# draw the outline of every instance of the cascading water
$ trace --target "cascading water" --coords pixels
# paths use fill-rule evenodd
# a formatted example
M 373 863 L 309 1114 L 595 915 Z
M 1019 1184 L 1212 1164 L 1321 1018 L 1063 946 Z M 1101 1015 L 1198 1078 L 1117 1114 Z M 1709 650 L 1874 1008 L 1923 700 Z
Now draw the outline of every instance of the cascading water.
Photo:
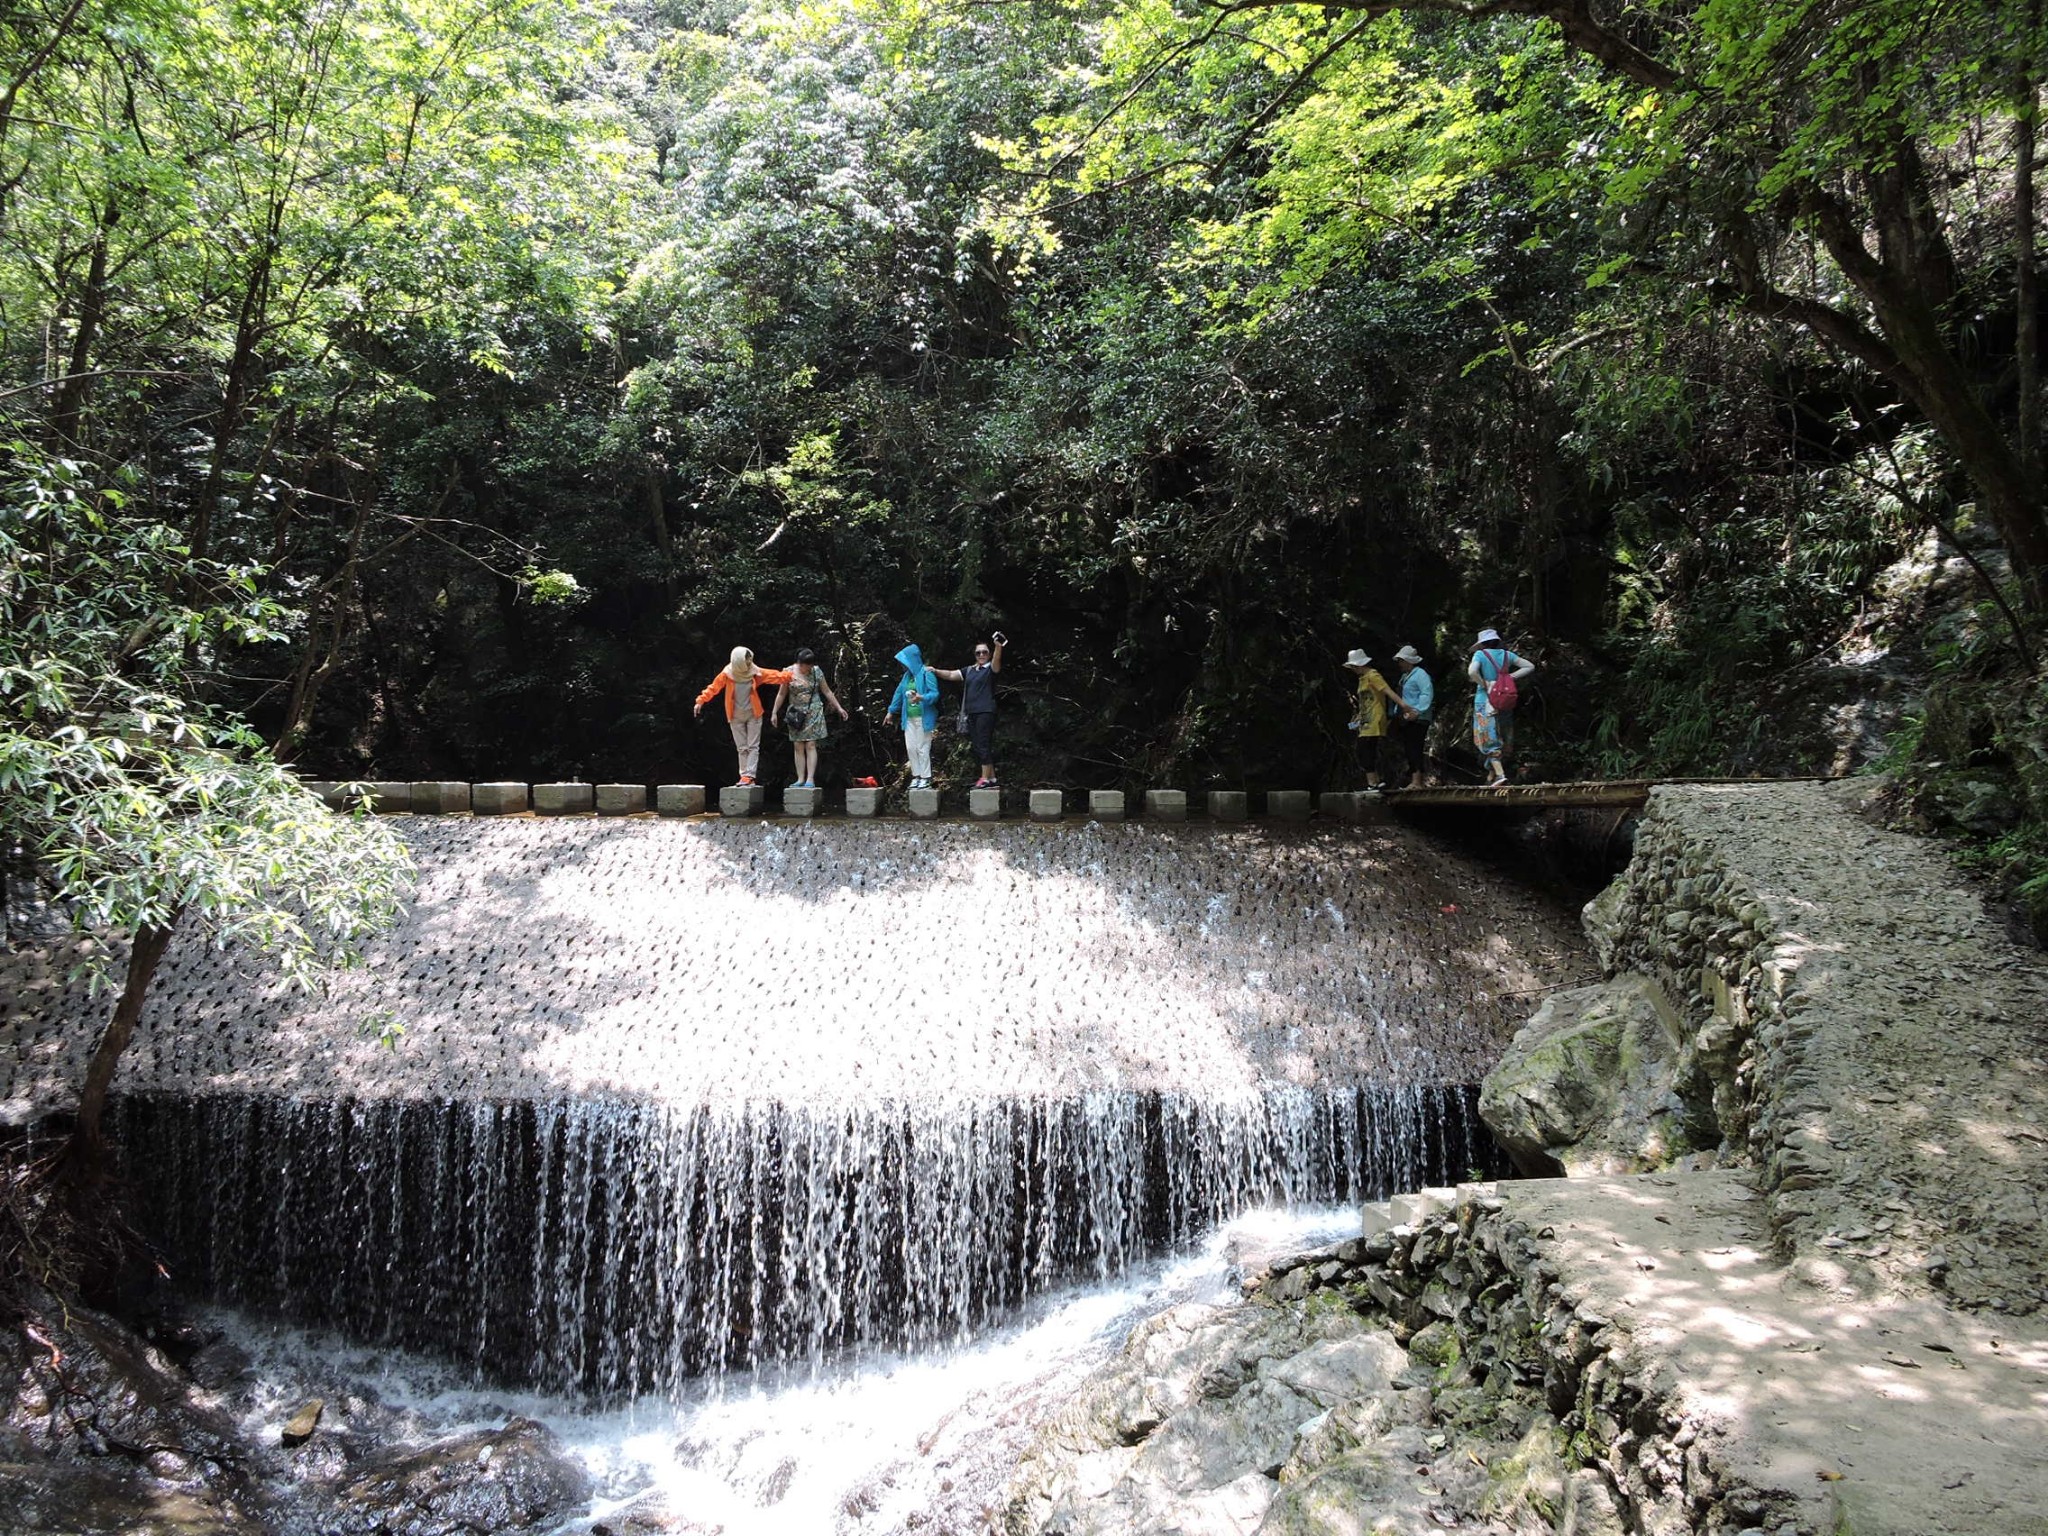
M 1466 1094 L 1453 1088 L 1286 1091 L 1216 1104 L 1166 1095 L 1096 1094 L 1077 1101 L 970 1101 L 821 1112 L 776 1107 L 723 1111 L 597 1099 L 538 1104 L 135 1096 L 121 1102 L 118 1129 L 135 1184 L 166 1246 L 209 1293 L 364 1337 L 458 1354 L 487 1376 L 610 1401 L 653 1390 L 678 1397 L 696 1374 L 780 1363 L 817 1364 L 842 1345 L 952 1345 L 1048 1286 L 1078 1278 L 1107 1280 L 1251 1207 L 1368 1199 L 1467 1171 L 1487 1157 Z
M 417 820 L 407 826 L 423 875 L 415 909 L 358 970 L 312 998 L 239 973 L 197 944 L 173 952 L 117 1088 L 128 1171 L 173 1271 L 211 1296 L 470 1363 L 485 1377 L 607 1400 L 686 1391 L 696 1375 L 780 1363 L 811 1369 L 840 1347 L 954 1344 L 1050 1285 L 1110 1278 L 1252 1206 L 1370 1198 L 1486 1163 L 1468 1092 L 1523 1011 L 1517 998 L 1579 965 L 1568 918 L 1401 829 Z M 5 1100 L 54 1106 L 79 1079 L 92 1013 L 73 1000 L 46 1017 L 0 1019 L 16 1049 L 0 1056 Z M 382 1050 L 349 1026 L 398 1024 L 398 1050 Z

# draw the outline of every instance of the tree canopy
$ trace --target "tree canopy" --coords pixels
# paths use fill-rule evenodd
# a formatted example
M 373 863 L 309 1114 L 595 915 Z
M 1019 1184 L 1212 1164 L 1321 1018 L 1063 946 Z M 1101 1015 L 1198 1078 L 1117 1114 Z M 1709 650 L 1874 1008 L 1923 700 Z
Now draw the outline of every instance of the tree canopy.
M 826 759 L 831 774 L 888 768 L 880 711 L 904 640 L 949 661 L 994 624 L 1012 633 L 1006 741 L 1024 776 L 1096 782 L 1323 781 L 1349 771 L 1338 657 L 1413 642 L 1454 677 L 1475 628 L 1498 622 L 1544 658 L 1524 737 L 1534 768 L 1690 771 L 1797 764 L 1714 703 L 1822 656 L 1888 559 L 1930 528 L 2000 547 L 1988 571 L 2024 628 L 2039 619 L 2048 554 L 2042 492 L 2034 161 L 2044 29 L 2030 0 L 1511 0 L 1309 5 L 1212 0 L 969 3 L 965 0 L 339 0 L 333 4 L 46 0 L 0 21 L 0 398 L 16 438 L 123 496 L 120 516 L 267 605 L 260 628 L 209 617 L 186 649 L 197 693 L 321 776 L 710 778 L 729 752 L 687 705 L 734 642 L 776 658 L 810 644 L 858 716 Z

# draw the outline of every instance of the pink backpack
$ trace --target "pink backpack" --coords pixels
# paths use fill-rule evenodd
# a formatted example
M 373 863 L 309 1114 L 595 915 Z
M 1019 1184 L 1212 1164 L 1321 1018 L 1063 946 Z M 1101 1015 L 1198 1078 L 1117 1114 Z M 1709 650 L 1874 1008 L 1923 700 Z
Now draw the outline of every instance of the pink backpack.
M 1509 673 L 1507 659 L 1509 652 L 1503 649 L 1498 652 L 1499 660 L 1494 665 L 1496 674 L 1490 681 L 1487 688 L 1487 701 L 1496 714 L 1512 712 L 1518 704 L 1519 691 L 1515 678 Z

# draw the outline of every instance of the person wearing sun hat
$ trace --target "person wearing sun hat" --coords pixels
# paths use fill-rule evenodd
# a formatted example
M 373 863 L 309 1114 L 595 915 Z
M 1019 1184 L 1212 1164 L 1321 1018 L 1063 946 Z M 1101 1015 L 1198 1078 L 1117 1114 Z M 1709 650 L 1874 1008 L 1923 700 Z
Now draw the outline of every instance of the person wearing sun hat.
M 1505 647 L 1497 630 L 1490 627 L 1480 630 L 1468 668 L 1468 679 L 1476 685 L 1472 715 L 1472 740 L 1489 774 L 1489 788 L 1506 788 L 1508 781 L 1505 763 L 1512 747 L 1514 706 L 1497 698 L 1499 680 L 1505 677 L 1516 683 L 1535 672 L 1534 664 Z
M 1435 781 L 1426 773 L 1426 746 L 1433 718 L 1434 691 L 1432 678 L 1422 665 L 1422 657 L 1412 645 L 1403 645 L 1394 655 L 1401 668 L 1401 707 L 1397 726 L 1408 768 L 1404 787 L 1429 786 Z
M 758 690 L 761 684 L 778 685 L 789 681 L 790 672 L 756 665 L 753 652 L 745 646 L 735 646 L 728 662 L 697 697 L 693 717 L 700 719 L 705 705 L 721 693 L 738 760 L 738 784 L 749 787 L 756 783 L 763 713 Z
M 1348 726 L 1358 735 L 1360 755 L 1364 763 L 1368 791 L 1383 792 L 1379 764 L 1387 732 L 1389 705 L 1399 708 L 1400 697 L 1372 665 L 1372 659 L 1363 649 L 1352 649 L 1343 665 L 1357 676 L 1357 699 L 1355 713 Z

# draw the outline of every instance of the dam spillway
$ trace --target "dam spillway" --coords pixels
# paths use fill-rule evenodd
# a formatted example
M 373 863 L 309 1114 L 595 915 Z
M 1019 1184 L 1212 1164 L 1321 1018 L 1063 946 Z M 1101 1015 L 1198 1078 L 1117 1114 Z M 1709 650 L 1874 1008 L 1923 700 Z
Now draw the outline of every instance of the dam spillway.
M 320 994 L 301 994 L 197 941 L 173 949 L 118 1084 L 117 1127 L 140 1206 L 174 1271 L 209 1294 L 472 1361 L 488 1376 L 610 1397 L 671 1390 L 697 1372 L 816 1359 L 846 1344 L 951 1342 L 1049 1284 L 1108 1275 L 1253 1204 L 1363 1198 L 1464 1172 L 1487 1155 L 1466 1091 L 1526 1011 L 1527 994 L 1582 967 L 1568 917 L 1481 867 L 1400 829 L 419 820 L 406 824 L 422 879 L 408 916 Z M 67 995 L 9 1019 L 7 1099 L 58 1107 L 79 1078 L 98 1005 Z M 362 1031 L 402 1025 L 395 1051 Z

